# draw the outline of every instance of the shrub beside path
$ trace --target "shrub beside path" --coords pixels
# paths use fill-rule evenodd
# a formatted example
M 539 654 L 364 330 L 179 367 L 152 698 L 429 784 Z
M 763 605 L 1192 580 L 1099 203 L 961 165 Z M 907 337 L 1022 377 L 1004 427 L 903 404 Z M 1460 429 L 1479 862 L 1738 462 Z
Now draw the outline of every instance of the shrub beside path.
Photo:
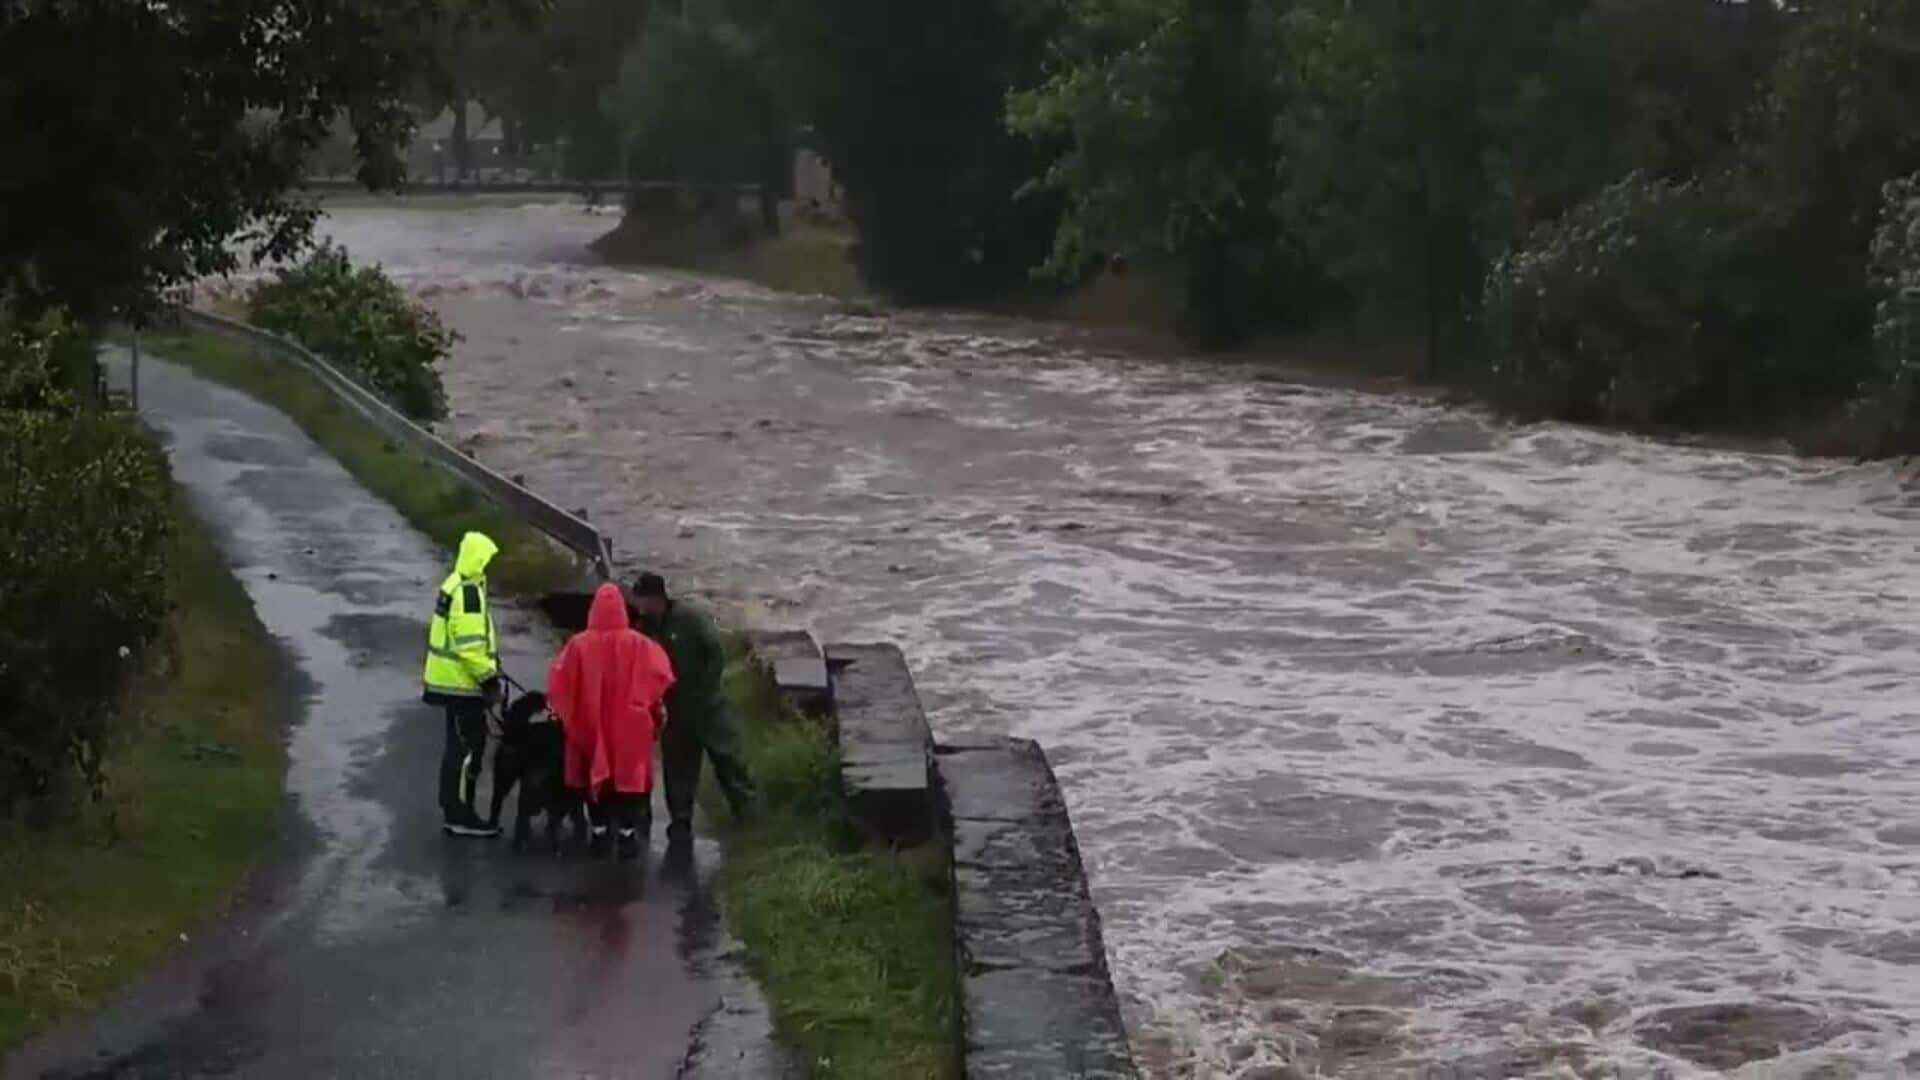
M 739 1035 L 740 998 L 751 993 L 716 957 L 721 929 L 705 875 L 718 850 L 701 838 L 692 868 L 666 873 L 657 845 L 644 867 L 510 856 L 503 844 L 451 842 L 439 833 L 434 782 L 442 720 L 417 699 L 425 611 L 446 558 L 278 412 L 163 361 L 145 360 L 141 372 L 142 409 L 167 442 L 175 476 L 304 681 L 304 704 L 288 719 L 289 795 L 275 846 L 232 915 L 95 1016 L 28 1045 L 7 1062 L 9 1076 L 677 1076 L 698 1041 L 710 1075 L 760 1075 L 763 1048 L 711 1046 L 717 1028 Z M 543 681 L 549 638 L 530 614 L 501 610 L 508 670 L 536 685 Z

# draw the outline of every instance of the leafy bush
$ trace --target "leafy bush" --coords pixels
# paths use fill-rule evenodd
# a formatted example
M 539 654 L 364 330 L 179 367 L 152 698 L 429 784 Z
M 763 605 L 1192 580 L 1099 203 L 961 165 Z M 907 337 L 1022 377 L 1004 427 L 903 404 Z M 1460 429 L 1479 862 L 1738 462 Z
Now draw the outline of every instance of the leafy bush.
M 0 413 L 0 577 L 0 818 L 26 810 L 41 820 L 73 793 L 77 781 L 98 797 L 103 787 L 102 757 L 112 736 L 126 680 L 165 618 L 169 482 L 164 456 L 131 417 L 63 408 L 12 409 Z M 19 338 L 5 347 L 7 370 L 13 371 Z
M 1884 184 L 1881 209 L 1870 252 L 1870 280 L 1883 294 L 1874 310 L 1873 333 L 1876 374 L 1867 386 L 1860 407 L 1880 434 L 1878 448 L 1882 453 L 1911 452 L 1920 444 L 1920 172 Z
M 9 317 L 8 305 L 0 300 L 0 410 L 53 410 L 70 413 L 93 388 L 97 369 L 93 339 L 76 326 L 60 311 L 48 312 L 30 324 L 20 325 Z
M 378 267 L 355 267 L 343 248 L 329 244 L 318 249 L 302 264 L 280 270 L 275 279 L 255 287 L 247 296 L 248 314 L 254 324 L 290 336 L 336 365 L 411 418 L 434 421 L 445 416 L 445 394 L 436 367 L 458 339 L 430 310 L 409 300 L 401 288 Z
M 1764 347 L 1769 337 L 1767 285 L 1747 277 L 1767 236 L 1764 225 L 1718 186 L 1661 180 L 1634 173 L 1535 232 L 1526 245 L 1497 261 L 1487 277 L 1482 308 L 1492 380 L 1511 401 L 1560 418 L 1644 424 L 1690 420 L 1782 397 L 1791 373 L 1775 369 Z

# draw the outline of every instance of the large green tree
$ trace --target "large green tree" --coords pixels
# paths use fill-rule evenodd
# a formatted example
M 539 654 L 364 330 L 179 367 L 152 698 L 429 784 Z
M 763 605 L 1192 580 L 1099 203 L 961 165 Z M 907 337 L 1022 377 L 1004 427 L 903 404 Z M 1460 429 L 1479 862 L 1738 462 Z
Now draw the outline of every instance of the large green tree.
M 1280 213 L 1279 184 L 1285 169 L 1278 121 L 1291 103 L 1285 73 L 1291 64 L 1280 33 L 1285 0 L 1073 0 L 1041 86 L 1014 94 L 1010 112 L 1013 128 L 1041 144 L 1062 146 L 1043 182 L 1066 200 L 1049 268 L 1073 276 L 1110 258 L 1123 257 L 1178 282 L 1186 328 L 1201 338 L 1228 339 L 1244 334 L 1255 317 L 1303 313 L 1299 301 L 1317 299 L 1297 238 Z
M 0 284 L 25 313 L 61 305 L 85 319 L 150 312 L 165 288 L 235 268 L 243 249 L 265 256 L 288 256 L 309 236 L 313 212 L 290 194 L 309 154 L 343 113 L 353 129 L 362 180 L 373 187 L 393 185 L 402 174 L 399 152 L 410 127 L 405 93 L 433 59 L 433 44 L 445 18 L 483 0 L 282 0 L 274 3 L 227 0 L 10 0 L 0 5 Z
M 1293 203 L 1315 224 L 1315 243 L 1335 275 L 1379 313 L 1403 312 L 1415 318 L 1426 341 L 1429 368 L 1436 368 L 1474 310 L 1486 264 L 1513 239 L 1521 223 L 1517 200 L 1531 195 L 1528 178 L 1514 170 L 1530 97 L 1557 59 L 1554 47 L 1571 5 L 1548 0 L 1309 0 L 1295 20 L 1301 51 L 1312 54 L 1304 68 L 1310 111 L 1300 129 Z
M 739 26 L 698 17 L 651 18 L 624 60 L 619 78 L 606 97 L 605 109 L 625 139 L 628 172 L 637 180 L 682 182 L 706 186 L 761 182 L 779 190 L 785 180 L 790 123 L 767 79 L 757 43 Z
M 1016 200 L 1022 185 L 1045 167 L 1037 148 L 1005 129 L 1006 93 L 1035 80 L 1057 9 L 1053 4 L 1015 0 L 735 0 L 723 7 L 767 42 L 768 71 L 797 118 L 811 127 L 845 194 L 850 215 L 859 231 L 859 255 L 864 273 L 875 286 L 908 300 L 963 298 L 1020 280 L 1044 258 L 1052 237 L 1053 199 Z
M 1808 388 L 1831 393 L 1849 388 L 1865 369 L 1864 349 L 1834 349 L 1836 341 L 1865 346 L 1874 299 L 1866 265 L 1885 183 L 1920 168 L 1920 128 L 1913 123 L 1912 103 L 1920 100 L 1920 0 L 1833 0 L 1801 15 L 1775 65 L 1746 148 L 1743 184 L 1758 211 L 1779 230 L 1773 258 L 1778 264 L 1781 362 L 1798 372 Z M 1860 357 L 1858 365 L 1832 362 L 1847 356 Z

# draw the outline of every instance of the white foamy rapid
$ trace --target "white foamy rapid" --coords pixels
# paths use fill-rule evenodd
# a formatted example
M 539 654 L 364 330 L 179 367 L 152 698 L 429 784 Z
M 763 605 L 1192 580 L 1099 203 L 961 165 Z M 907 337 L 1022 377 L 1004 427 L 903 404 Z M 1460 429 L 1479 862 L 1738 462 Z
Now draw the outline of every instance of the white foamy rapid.
M 980 319 L 840 316 L 825 302 L 782 300 L 756 289 L 592 267 L 578 246 L 611 220 L 549 208 L 340 211 L 328 227 L 359 255 L 388 264 L 466 336 L 447 378 L 456 430 L 483 457 L 569 505 L 589 508 L 619 549 L 758 617 L 835 637 L 894 638 L 909 652 L 939 733 L 1014 732 L 1043 742 L 1067 790 L 1141 1058 L 1156 1073 L 1226 1077 L 1283 1060 L 1341 1075 L 1708 1075 L 1755 1057 L 1745 1076 L 1892 1075 L 1920 1064 L 1920 710 L 1912 705 L 1920 504 L 1891 469 L 1690 448 L 1552 426 L 1505 430 L 1473 414 L 1416 401 L 1291 385 L 1247 366 L 1094 352 L 1053 330 Z

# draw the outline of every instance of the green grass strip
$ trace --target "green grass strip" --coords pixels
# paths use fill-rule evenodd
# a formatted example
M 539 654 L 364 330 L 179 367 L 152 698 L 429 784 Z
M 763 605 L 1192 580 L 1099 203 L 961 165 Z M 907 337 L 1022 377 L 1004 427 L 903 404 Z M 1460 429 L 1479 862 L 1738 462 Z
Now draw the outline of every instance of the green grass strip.
M 802 1054 L 812 1076 L 898 1080 L 955 1077 L 958 1067 L 948 865 L 941 844 L 901 853 L 861 848 L 839 801 L 838 754 L 829 728 L 785 709 L 764 670 L 741 654 L 729 668 L 727 692 L 741 720 L 749 764 L 767 806 L 761 821 L 723 833 L 727 857 L 718 879 L 728 925 L 746 946 L 749 965 L 770 999 L 780 1040 Z

